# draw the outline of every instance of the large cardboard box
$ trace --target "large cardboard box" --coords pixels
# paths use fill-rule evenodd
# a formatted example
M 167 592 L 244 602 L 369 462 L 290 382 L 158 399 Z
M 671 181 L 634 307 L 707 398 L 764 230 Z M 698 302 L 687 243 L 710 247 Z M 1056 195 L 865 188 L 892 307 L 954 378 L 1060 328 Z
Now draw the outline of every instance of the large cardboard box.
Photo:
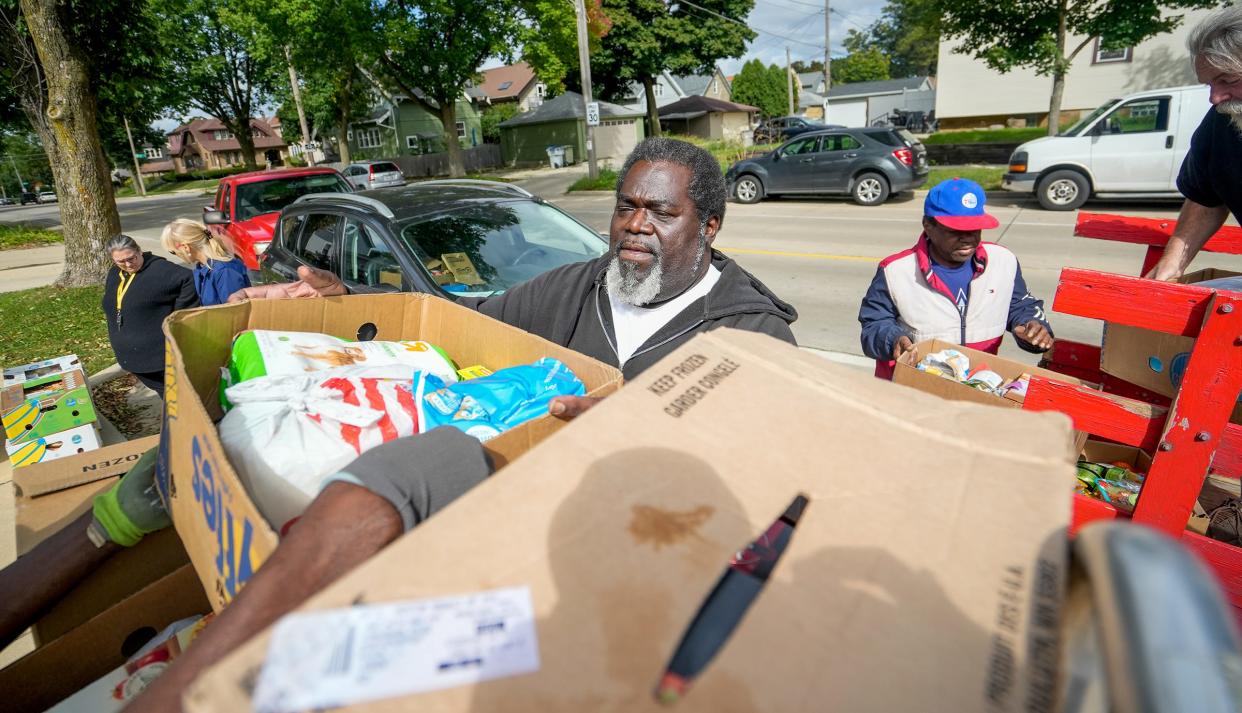
M 343 698 L 327 708 L 368 711 L 668 711 L 652 695 L 678 642 L 735 553 L 771 525 L 801 493 L 808 501 L 785 552 L 733 634 L 675 707 L 683 711 L 1051 711 L 1058 662 L 1056 629 L 1065 576 L 1066 538 L 1073 482 L 1069 421 L 1062 414 L 1001 410 L 939 399 L 867 377 L 763 335 L 722 329 L 700 335 L 551 438 L 309 601 L 302 611 L 349 607 L 362 633 L 375 604 L 514 588 L 531 603 L 538 656 L 531 673 L 355 705 Z M 266 631 L 200 677 L 185 699 L 194 713 L 248 711 L 272 637 Z M 332 649 L 352 627 L 327 629 L 311 654 L 337 650 L 339 662 L 354 652 L 369 662 L 376 679 L 418 659 L 486 652 L 475 663 L 487 668 L 492 652 L 466 639 L 459 649 L 393 656 L 386 644 L 366 635 L 357 651 Z M 420 620 L 399 623 L 422 634 Z
M 39 379 L 74 370 L 82 370 L 83 366 L 77 355 L 70 354 L 55 358 L 12 367 L 4 368 L 2 372 L 2 386 L 6 388 L 15 385 L 20 385 L 28 380 Z
M 91 453 L 15 470 L 15 540 L 19 557 L 29 553 L 43 540 L 62 529 L 91 508 L 94 496 L 111 487 L 145 451 L 157 445 L 159 438 L 154 436 L 109 446 Z M 110 558 L 39 619 L 33 627 L 36 643 L 42 645 L 53 641 L 117 604 L 133 593 L 187 564 L 189 559 L 175 532 L 171 529 L 148 536 L 135 547 L 122 550 Z
M 970 358 L 972 370 L 983 366 L 1010 381 L 1024 374 L 1038 375 L 1047 378 L 1077 384 L 1083 383 L 1076 378 L 937 339 L 919 342 L 895 363 L 893 382 L 947 399 L 966 401 L 987 405 L 1021 409 L 1022 402 L 984 392 L 945 378 L 917 370 L 917 364 L 930 354 L 946 349 L 955 349 Z
M 1104 332 L 1100 368 L 1103 372 L 1137 385 L 1152 392 L 1172 397 L 1176 394 L 1195 342 L 1194 338 L 1172 335 L 1127 325 L 1107 323 Z M 1229 277 L 1236 277 L 1242 274 L 1211 268 L 1184 275 L 1178 282 L 1189 284 Z M 1235 407 L 1232 422 L 1242 424 L 1242 406 Z
M 96 423 L 91 423 L 16 444 L 6 444 L 7 455 L 14 469 L 22 469 L 33 465 L 76 456 L 96 450 L 100 447 L 101 439 Z
M 249 498 L 221 446 L 214 423 L 222 416 L 217 397 L 221 367 L 226 364 L 234 336 L 248 329 L 321 332 L 352 340 L 367 334 L 378 340 L 420 339 L 439 346 L 461 366 L 482 365 L 493 370 L 532 362 L 550 356 L 566 364 L 584 383 L 590 396 L 610 395 L 622 383 L 619 370 L 441 298 L 409 293 L 296 300 L 268 300 L 177 312 L 163 325 L 167 343 L 165 411 L 158 482 L 170 505 L 173 522 L 217 611 L 229 602 L 278 543 L 276 535 Z M 488 441 L 486 447 L 499 467 L 505 465 L 563 426 L 561 420 L 543 416 Z
M 191 616 L 208 613 L 210 609 L 196 575 L 188 563 L 120 599 L 112 606 L 60 637 L 0 670 L 0 712 L 26 713 L 45 710 L 120 666 L 147 641 L 169 624 Z

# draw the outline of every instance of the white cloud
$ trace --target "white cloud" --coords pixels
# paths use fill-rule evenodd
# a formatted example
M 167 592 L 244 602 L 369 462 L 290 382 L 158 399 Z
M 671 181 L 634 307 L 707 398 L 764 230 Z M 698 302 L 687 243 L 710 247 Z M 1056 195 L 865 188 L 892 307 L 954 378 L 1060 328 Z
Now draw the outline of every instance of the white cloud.
M 758 37 L 748 45 L 746 54 L 741 58 L 721 61 L 721 67 L 727 76 L 736 73 L 746 61 L 758 57 L 763 63 L 785 65 L 785 47 L 789 47 L 792 59 L 807 61 L 821 59 L 823 55 L 824 25 L 823 4 L 814 0 L 756 0 L 756 5 L 745 21 L 753 28 L 759 30 Z M 832 57 L 845 55 L 843 42 L 850 29 L 861 30 L 877 20 L 883 4 L 874 0 L 833 0 L 831 20 Z

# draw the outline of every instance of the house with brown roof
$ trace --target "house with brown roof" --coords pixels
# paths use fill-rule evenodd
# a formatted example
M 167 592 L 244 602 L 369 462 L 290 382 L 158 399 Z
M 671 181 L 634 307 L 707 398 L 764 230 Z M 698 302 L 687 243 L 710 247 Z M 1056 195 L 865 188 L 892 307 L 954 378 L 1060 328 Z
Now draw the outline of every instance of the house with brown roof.
M 220 120 L 198 118 L 178 127 L 168 134 L 168 152 L 176 172 L 180 173 L 200 169 L 217 169 L 243 165 L 244 161 L 239 141 Z M 255 150 L 255 159 L 261 165 L 282 165 L 288 157 L 288 146 L 278 131 L 263 119 L 255 118 L 250 121 Z
M 477 88 L 494 104 L 510 102 L 517 102 L 520 112 L 525 112 L 541 104 L 546 93 L 547 86 L 538 80 L 532 68 L 525 62 L 520 62 L 510 65 L 483 71 L 483 81 Z
M 139 169 L 144 176 L 165 173 L 175 170 L 172 159 L 169 155 L 167 143 L 146 143 L 140 150 L 142 158 Z

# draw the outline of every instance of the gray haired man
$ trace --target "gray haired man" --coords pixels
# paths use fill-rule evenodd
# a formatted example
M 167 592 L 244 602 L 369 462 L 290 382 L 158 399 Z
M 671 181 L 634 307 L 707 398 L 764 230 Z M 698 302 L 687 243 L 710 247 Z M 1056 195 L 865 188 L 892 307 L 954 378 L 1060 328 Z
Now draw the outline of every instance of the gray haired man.
M 1188 42 L 1198 80 L 1210 88 L 1210 100 L 1213 105 L 1192 137 L 1190 149 L 1181 168 L 1177 183 L 1179 189 L 1186 198 L 1175 230 L 1160 261 L 1146 276 L 1158 280 L 1175 280 L 1181 276 L 1199 250 L 1223 224 L 1229 213 L 1242 222 L 1242 4 L 1235 4 L 1210 16 L 1194 29 Z

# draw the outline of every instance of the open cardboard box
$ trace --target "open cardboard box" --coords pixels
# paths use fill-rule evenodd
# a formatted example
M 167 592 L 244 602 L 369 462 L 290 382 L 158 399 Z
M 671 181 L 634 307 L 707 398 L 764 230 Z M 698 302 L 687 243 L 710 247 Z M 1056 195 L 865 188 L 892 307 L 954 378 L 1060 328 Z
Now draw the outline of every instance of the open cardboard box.
M 1069 419 L 1060 414 L 1002 410 L 940 399 L 869 378 L 763 335 L 720 328 L 698 336 L 503 470 L 310 600 L 302 611 L 349 607 L 350 616 L 370 617 L 370 605 L 512 588 L 530 600 L 538 656 L 532 672 L 362 703 L 342 696 L 329 707 L 336 710 L 383 711 L 668 711 L 652 695 L 679 641 L 733 554 L 764 531 L 801 493 L 809 501 L 767 583 L 723 647 L 676 706 L 679 711 L 1050 711 L 1058 667 L 1056 629 L 1063 594 L 1073 473 Z M 265 631 L 199 678 L 184 700 L 194 713 L 247 712 L 272 639 Z M 365 673 L 416 681 L 428 671 L 413 667 L 412 659 L 449 660 L 440 648 L 395 654 L 374 638 L 360 635 L 352 652 L 374 664 Z M 299 694 L 318 683 L 322 653 L 333 652 L 349 628 L 324 627 L 318 644 L 280 648 L 307 658 L 296 670 Z M 486 648 L 478 665 L 492 665 Z
M 91 508 L 94 496 L 111 487 L 145 451 L 158 445 L 158 435 L 108 446 L 86 454 L 34 465 L 14 471 L 15 493 L 15 537 L 18 556 L 26 555 L 41 542 L 62 529 Z M 170 529 L 147 536 L 137 546 L 122 550 L 110 558 L 40 618 L 32 628 L 38 645 L 49 643 L 116 605 L 127 597 L 188 563 L 188 558 L 175 532 Z
M 1195 343 L 1194 338 L 1168 334 L 1127 325 L 1107 323 L 1104 330 L 1100 370 L 1155 393 L 1172 398 L 1176 393 Z M 1178 282 L 1189 284 L 1230 277 L 1236 277 L 1242 274 L 1213 268 L 1209 268 L 1184 275 Z M 1232 423 L 1242 424 L 1242 403 L 1234 407 Z
M 167 625 L 184 618 L 209 612 L 210 608 L 197 577 L 190 564 L 186 563 L 140 588 L 61 636 L 0 670 L 0 711 L 43 711 L 68 697 L 124 664 L 125 660 Z
M 157 480 L 171 510 L 172 519 L 214 607 L 219 610 L 230 601 L 277 544 L 277 535 L 258 511 L 226 457 L 214 426 L 222 415 L 217 396 L 221 369 L 227 362 L 234 337 L 248 329 L 319 332 L 354 340 L 371 333 L 378 340 L 425 340 L 441 348 L 461 366 L 482 365 L 494 370 L 552 357 L 566 364 L 585 385 L 589 396 L 605 396 L 620 387 L 620 370 L 435 296 L 404 293 L 295 300 L 265 300 L 178 312 L 166 320 L 165 420 Z M 545 416 L 506 432 L 485 444 L 498 468 L 505 465 L 560 428 L 565 422 Z
M 972 370 L 982 366 L 1002 376 L 1007 382 L 1026 374 L 1037 375 L 1050 379 L 1079 385 L 1084 382 L 1076 378 L 1038 367 L 1025 364 L 952 343 L 936 339 L 919 342 L 895 363 L 893 382 L 945 399 L 971 402 L 991 406 L 1021 409 L 1024 401 L 1011 395 L 999 396 L 976 389 L 943 377 L 917 370 L 917 366 L 927 355 L 946 349 L 954 349 L 966 355 L 970 360 Z M 1075 431 L 1073 450 L 1075 454 L 1080 453 L 1087 440 L 1088 433 Z

